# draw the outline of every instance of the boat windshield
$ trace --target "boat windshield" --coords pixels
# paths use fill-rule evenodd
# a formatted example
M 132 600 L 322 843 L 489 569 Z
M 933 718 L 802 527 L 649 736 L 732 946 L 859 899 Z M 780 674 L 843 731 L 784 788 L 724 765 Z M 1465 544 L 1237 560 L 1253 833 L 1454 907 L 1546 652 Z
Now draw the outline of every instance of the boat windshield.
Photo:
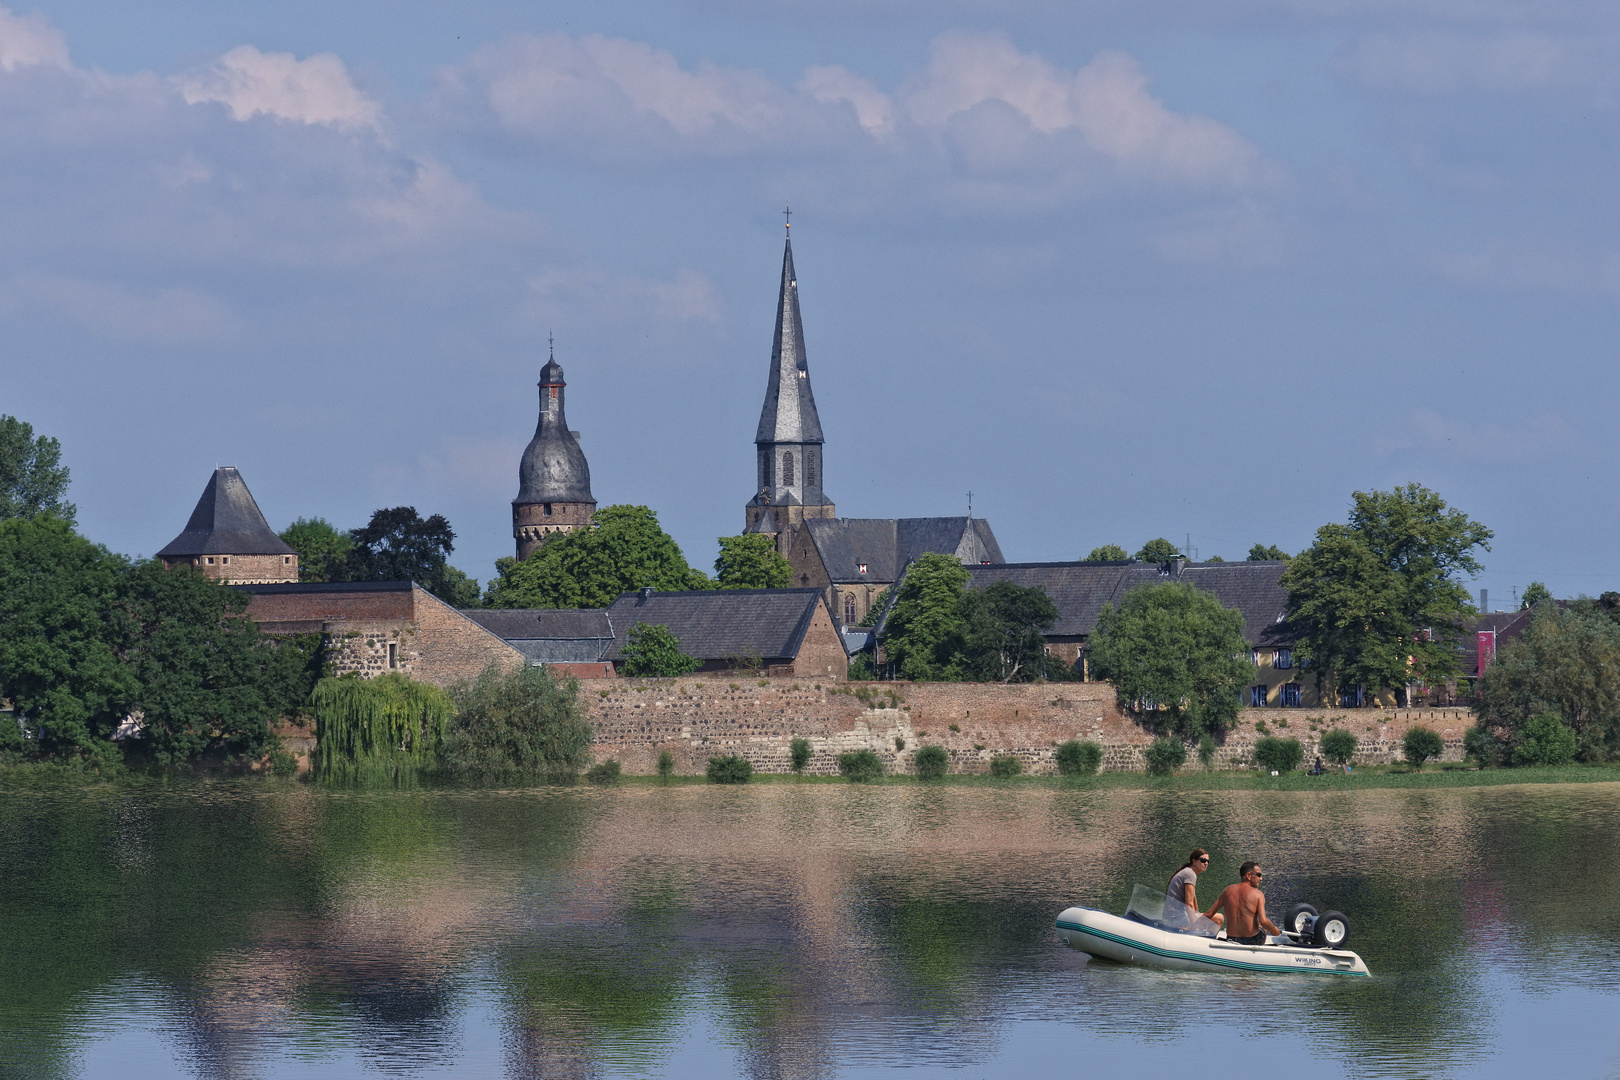
M 1134 888 L 1126 913 L 1127 917 L 1167 930 L 1213 938 L 1220 928 L 1211 920 L 1161 891 L 1137 883 Z

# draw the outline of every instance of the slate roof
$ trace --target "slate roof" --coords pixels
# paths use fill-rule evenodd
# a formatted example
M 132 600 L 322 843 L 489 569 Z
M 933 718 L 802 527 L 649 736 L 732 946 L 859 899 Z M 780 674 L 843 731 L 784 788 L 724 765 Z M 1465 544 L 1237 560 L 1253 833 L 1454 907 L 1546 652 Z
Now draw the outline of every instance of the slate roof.
M 856 519 L 852 518 L 808 519 L 804 523 L 833 583 L 868 581 L 887 584 L 896 580 L 906 563 L 927 552 L 956 555 L 966 566 L 987 562 L 998 565 L 1005 561 L 990 525 L 985 519 L 956 517 L 888 519 Z M 864 575 L 859 571 L 862 563 L 868 567 Z
M 602 661 L 614 638 L 612 624 L 604 609 L 461 609 L 461 614 L 520 650 L 533 663 L 573 663 Z
M 756 435 L 756 445 L 822 443 L 823 435 L 809 382 L 803 330 L 791 244 L 789 239 L 785 245 L 779 301 L 768 386 Z
M 823 600 L 821 590 L 814 588 L 789 589 L 634 592 L 621 594 L 606 611 L 616 638 L 605 659 L 620 660 L 630 629 L 638 622 L 665 626 L 679 639 L 681 652 L 703 661 L 717 661 L 739 656 L 757 656 L 768 661 L 796 658 L 817 607 Z
M 1479 675 L 1478 631 L 1495 631 L 1497 655 L 1510 642 L 1521 636 L 1528 627 L 1534 615 L 1544 605 L 1538 604 L 1533 607 L 1514 612 L 1498 612 L 1481 614 L 1462 621 L 1462 632 L 1459 642 L 1459 662 L 1463 676 Z M 1567 609 L 1569 602 L 1565 600 L 1555 600 L 1548 603 Z
M 155 554 L 159 558 L 175 558 L 214 554 L 239 555 L 292 555 L 297 553 L 271 530 L 236 467 L 220 467 L 215 470 L 184 529 L 177 537 Z
M 590 472 L 576 435 L 568 429 L 565 413 L 565 382 L 562 368 L 552 357 L 543 368 L 539 385 L 540 407 L 536 431 L 520 460 L 520 489 L 514 505 L 548 502 L 595 502 L 590 489 Z
M 1042 588 L 1058 607 L 1059 617 L 1047 636 L 1087 637 L 1094 631 L 1102 606 L 1118 603 L 1132 588 L 1171 581 L 1188 582 L 1214 595 L 1226 607 L 1237 609 L 1244 617 L 1244 638 L 1253 646 L 1286 647 L 1294 643 L 1291 629 L 1283 619 L 1288 595 L 1279 580 L 1288 563 L 1279 561 L 1185 564 L 1178 575 L 1168 563 L 1113 562 L 1026 563 L 967 567 L 972 576 L 971 587 L 984 587 L 1001 580 Z

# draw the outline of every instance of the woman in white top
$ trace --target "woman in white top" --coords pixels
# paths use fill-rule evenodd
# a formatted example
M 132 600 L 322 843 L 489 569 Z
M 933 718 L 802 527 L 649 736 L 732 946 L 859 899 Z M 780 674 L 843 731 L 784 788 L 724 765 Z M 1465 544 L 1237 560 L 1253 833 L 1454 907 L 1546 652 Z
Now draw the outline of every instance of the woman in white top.
M 1205 849 L 1195 848 L 1191 853 L 1186 864 L 1175 873 L 1170 881 L 1167 893 L 1170 897 L 1181 902 L 1196 915 L 1201 910 L 1197 901 L 1195 888 L 1197 877 L 1209 868 L 1210 858 Z M 1219 925 L 1224 925 L 1224 915 L 1216 914 L 1212 919 Z

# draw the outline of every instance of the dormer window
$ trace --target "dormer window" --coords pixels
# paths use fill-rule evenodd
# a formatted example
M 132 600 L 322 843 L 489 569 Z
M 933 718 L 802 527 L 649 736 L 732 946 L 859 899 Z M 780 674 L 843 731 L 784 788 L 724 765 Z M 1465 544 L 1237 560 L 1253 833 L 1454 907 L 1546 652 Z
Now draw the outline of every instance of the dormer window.
M 858 563 L 858 573 L 864 575 L 868 573 L 868 564 L 864 563 Z

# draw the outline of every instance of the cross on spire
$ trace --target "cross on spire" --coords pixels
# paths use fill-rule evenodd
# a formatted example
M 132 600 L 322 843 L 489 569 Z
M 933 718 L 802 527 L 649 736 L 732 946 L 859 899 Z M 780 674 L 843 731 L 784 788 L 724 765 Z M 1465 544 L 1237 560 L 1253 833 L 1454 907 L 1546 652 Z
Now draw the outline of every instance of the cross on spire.
M 967 492 L 968 506 L 968 517 L 972 518 L 972 505 L 973 493 L 971 490 Z
M 785 228 L 790 234 L 791 224 L 791 210 L 790 206 L 785 206 L 784 210 Z
M 551 359 L 554 360 L 554 333 L 548 331 L 548 340 L 549 354 Z

